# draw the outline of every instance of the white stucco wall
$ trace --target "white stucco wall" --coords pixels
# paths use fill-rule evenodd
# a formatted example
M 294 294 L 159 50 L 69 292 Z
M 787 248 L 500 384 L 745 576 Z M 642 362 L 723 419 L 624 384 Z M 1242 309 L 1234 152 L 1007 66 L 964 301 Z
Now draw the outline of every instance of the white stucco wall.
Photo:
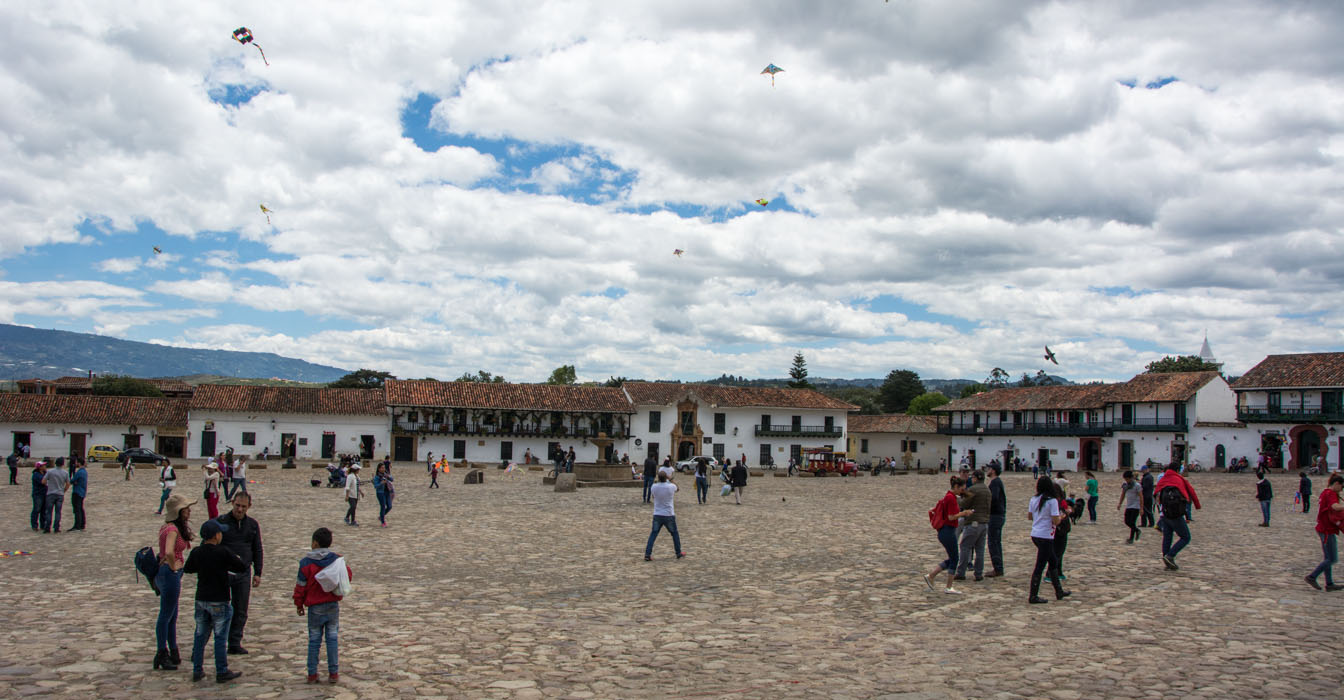
M 788 463 L 791 445 L 799 445 L 805 449 L 829 445 L 838 450 L 845 450 L 847 412 L 773 407 L 717 408 L 701 403 L 697 410 L 698 425 L 708 440 L 697 447 L 696 454 L 713 455 L 715 443 L 723 445 L 724 458 L 737 459 L 745 453 L 748 465 L 759 466 L 761 445 L 770 445 L 771 454 L 778 466 Z M 647 455 L 649 442 L 658 443 L 661 457 L 676 456 L 676 446 L 672 441 L 671 434 L 679 418 L 676 405 L 656 406 L 638 406 L 632 426 L 632 438 L 629 442 L 629 453 L 632 461 L 642 462 Z M 755 436 L 755 428 L 765 414 L 769 414 L 773 425 L 790 425 L 793 416 L 800 416 L 802 426 L 823 426 L 827 417 L 833 418 L 835 427 L 841 433 L 840 437 L 809 437 Z M 649 411 L 661 411 L 661 431 L 656 435 L 648 432 Z M 714 432 L 716 412 L 725 414 L 724 432 L 720 434 Z
M 70 424 L 66 425 L 27 423 L 0 423 L 0 435 L 9 436 L 3 448 L 6 455 L 11 452 L 14 432 L 31 432 L 30 454 L 32 458 L 69 456 L 70 450 L 70 433 L 85 433 L 85 453 L 95 445 L 106 444 L 121 450 L 125 443 L 124 435 L 128 432 L 129 425 Z M 137 426 L 137 433 L 141 435 L 140 446 L 153 450 L 158 431 L 156 426 Z
M 903 456 L 901 445 L 903 440 L 914 440 L 917 444 L 917 451 L 913 452 L 912 457 L 916 461 L 911 464 L 917 467 L 936 467 L 939 463 L 939 459 L 946 457 L 948 448 L 951 443 L 949 436 L 939 434 L 919 433 L 862 433 L 854 432 L 849 434 L 849 457 L 860 462 L 870 460 L 874 462 L 883 457 L 894 458 L 899 464 Z M 864 453 L 861 449 L 863 439 L 869 440 L 868 452 Z
M 215 450 L 220 453 L 230 446 L 239 454 L 260 454 L 268 447 L 271 455 L 281 454 L 281 434 L 292 433 L 296 435 L 296 459 L 318 459 L 321 451 L 322 437 L 326 430 L 336 433 L 335 453 L 358 453 L 360 446 L 359 439 L 361 435 L 373 435 L 375 440 L 375 457 L 380 458 L 391 451 L 389 419 L 385 416 L 353 416 L 343 415 L 275 414 L 253 415 L 222 411 L 193 411 L 189 417 L 186 453 L 188 459 L 201 459 L 202 433 L 206 422 L 213 421 L 216 435 Z M 256 439 L 255 445 L 242 445 L 242 432 L 255 432 Z M 300 444 L 305 437 L 307 444 Z
M 1196 392 L 1193 402 L 1194 406 L 1188 409 L 1188 414 L 1194 421 L 1221 422 L 1233 422 L 1237 420 L 1237 395 L 1222 377 L 1216 377 Z
M 512 461 L 522 463 L 527 450 L 544 465 L 548 463 L 548 448 L 550 441 L 558 442 L 561 449 L 566 451 L 571 447 L 575 450 L 577 462 L 595 462 L 599 455 L 598 448 L 590 442 L 585 445 L 583 438 L 573 437 L 550 438 L 481 436 L 477 435 L 461 436 L 433 434 L 417 436 L 417 460 L 426 461 L 432 451 L 435 460 L 445 455 L 454 461 L 454 442 L 461 439 L 465 444 L 465 459 L 472 462 L 488 463 L 501 461 L 501 443 L 510 441 L 513 446 Z M 618 455 L 630 453 L 630 440 L 615 440 L 612 444 Z

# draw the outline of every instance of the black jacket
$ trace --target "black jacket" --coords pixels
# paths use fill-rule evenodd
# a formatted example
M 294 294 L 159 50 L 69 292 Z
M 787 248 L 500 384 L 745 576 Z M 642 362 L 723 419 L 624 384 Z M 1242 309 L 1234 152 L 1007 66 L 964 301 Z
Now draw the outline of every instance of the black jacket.
M 658 465 L 656 460 L 651 457 L 647 457 L 643 464 L 643 477 L 651 479 L 656 477 Z
M 216 545 L 206 543 L 192 549 L 185 562 L 183 572 L 197 574 L 196 600 L 206 602 L 230 602 L 230 589 L 228 583 L 229 572 L 247 572 L 247 567 L 239 557 L 222 544 Z
M 1304 475 L 1300 478 L 1299 487 L 1299 493 L 1303 495 L 1310 495 L 1312 492 L 1312 483 L 1310 479 Z
M 1006 495 L 1000 478 L 996 476 L 994 479 L 990 480 L 988 486 L 991 495 L 990 516 L 1006 516 Z
M 222 545 L 238 556 L 245 566 L 253 568 L 254 576 L 262 576 L 263 551 L 259 525 L 255 519 L 245 515 L 241 523 L 235 520 L 231 510 L 220 515 L 216 520 L 226 526 L 222 536 Z
M 1262 479 L 1257 482 L 1257 500 L 1262 501 L 1272 500 L 1272 488 L 1268 479 Z
M 733 467 L 731 470 L 732 485 L 736 487 L 745 487 L 748 477 L 748 469 L 740 464 Z

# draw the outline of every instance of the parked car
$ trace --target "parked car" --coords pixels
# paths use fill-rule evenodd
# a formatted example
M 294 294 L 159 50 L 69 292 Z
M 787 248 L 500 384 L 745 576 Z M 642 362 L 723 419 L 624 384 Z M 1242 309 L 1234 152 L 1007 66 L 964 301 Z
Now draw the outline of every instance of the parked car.
M 88 450 L 87 459 L 91 462 L 113 462 L 118 461 L 120 450 L 112 445 L 94 445 Z
M 157 465 L 161 464 L 166 458 L 146 448 L 138 447 L 133 448 L 129 448 L 121 452 L 120 457 L 122 459 L 129 458 L 132 463 L 149 463 Z
M 720 467 L 719 463 L 713 456 L 696 456 L 688 459 L 677 462 L 675 468 L 678 472 L 693 473 L 698 463 L 702 461 L 707 464 L 708 469 L 712 470 Z

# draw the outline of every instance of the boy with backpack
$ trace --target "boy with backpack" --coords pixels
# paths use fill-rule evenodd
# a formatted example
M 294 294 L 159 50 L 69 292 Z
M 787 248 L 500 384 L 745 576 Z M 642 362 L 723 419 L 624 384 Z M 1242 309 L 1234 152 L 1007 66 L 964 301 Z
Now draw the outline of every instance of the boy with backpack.
M 1167 570 L 1179 570 L 1174 558 L 1190 541 L 1191 537 L 1187 523 L 1188 515 L 1188 507 L 1192 504 L 1195 509 L 1200 509 L 1201 505 L 1193 487 L 1175 468 L 1168 468 L 1155 486 L 1155 493 L 1162 519 L 1159 527 L 1163 533 L 1162 550 L 1162 559 Z M 1173 534 L 1180 538 L 1172 545 Z
M 312 550 L 301 559 L 293 597 L 298 615 L 302 616 L 307 608 L 308 643 L 307 666 L 307 683 L 318 683 L 317 667 L 322 641 L 326 640 L 329 677 L 329 683 L 337 683 L 339 679 L 338 656 L 339 602 L 349 591 L 352 574 L 343 557 L 331 551 L 332 533 L 328 528 L 319 528 L 312 535 Z

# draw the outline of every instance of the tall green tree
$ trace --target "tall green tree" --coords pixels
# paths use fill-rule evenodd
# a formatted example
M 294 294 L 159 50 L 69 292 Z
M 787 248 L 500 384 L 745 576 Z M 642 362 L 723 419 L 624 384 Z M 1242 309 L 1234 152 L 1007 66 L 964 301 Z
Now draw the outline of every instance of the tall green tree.
M 611 388 L 619 388 L 626 382 L 631 380 L 624 376 L 617 377 L 609 375 L 609 379 L 604 382 L 603 386 Z
M 891 413 L 904 413 L 912 400 L 926 391 L 917 373 L 910 370 L 892 370 L 879 388 L 879 394 L 884 412 Z
M 496 383 L 505 383 L 505 378 L 501 375 L 495 375 L 481 369 L 474 375 L 467 371 L 463 375 L 454 380 L 456 382 Z
M 975 383 L 963 387 L 958 398 L 967 398 L 976 394 L 989 390 L 991 388 L 981 383 Z
M 808 371 L 806 367 L 806 361 L 803 352 L 797 352 L 794 356 L 789 374 L 791 379 L 788 383 L 788 388 L 809 389 L 814 388 L 812 384 L 807 381 Z
M 124 375 L 105 375 L 92 379 L 92 393 L 96 395 L 110 396 L 164 397 L 163 392 L 152 383 L 142 379 Z
M 1024 372 L 1017 383 L 1018 386 L 1027 387 L 1035 386 L 1036 385 L 1035 381 L 1028 373 Z
M 941 406 L 950 402 L 949 398 L 939 392 L 927 392 L 917 397 L 911 401 L 907 409 L 906 413 L 910 415 L 931 415 L 934 408 Z
M 991 370 L 990 376 L 983 383 L 992 388 L 1000 388 L 1008 386 L 1009 375 L 1003 368 L 996 367 Z
M 554 370 L 545 383 L 551 385 L 571 385 L 575 384 L 577 377 L 575 365 L 562 365 Z
M 1055 378 L 1046 373 L 1044 370 L 1038 370 L 1034 378 L 1034 384 L 1037 386 L 1051 386 L 1057 384 Z
M 329 388 L 381 388 L 387 379 L 397 379 L 391 373 L 362 368 L 344 376 L 328 385 Z
M 1178 357 L 1165 356 L 1160 360 L 1149 363 L 1146 367 L 1146 373 L 1160 373 L 1206 371 L 1220 371 L 1219 364 L 1206 362 L 1196 355 L 1190 355 Z

